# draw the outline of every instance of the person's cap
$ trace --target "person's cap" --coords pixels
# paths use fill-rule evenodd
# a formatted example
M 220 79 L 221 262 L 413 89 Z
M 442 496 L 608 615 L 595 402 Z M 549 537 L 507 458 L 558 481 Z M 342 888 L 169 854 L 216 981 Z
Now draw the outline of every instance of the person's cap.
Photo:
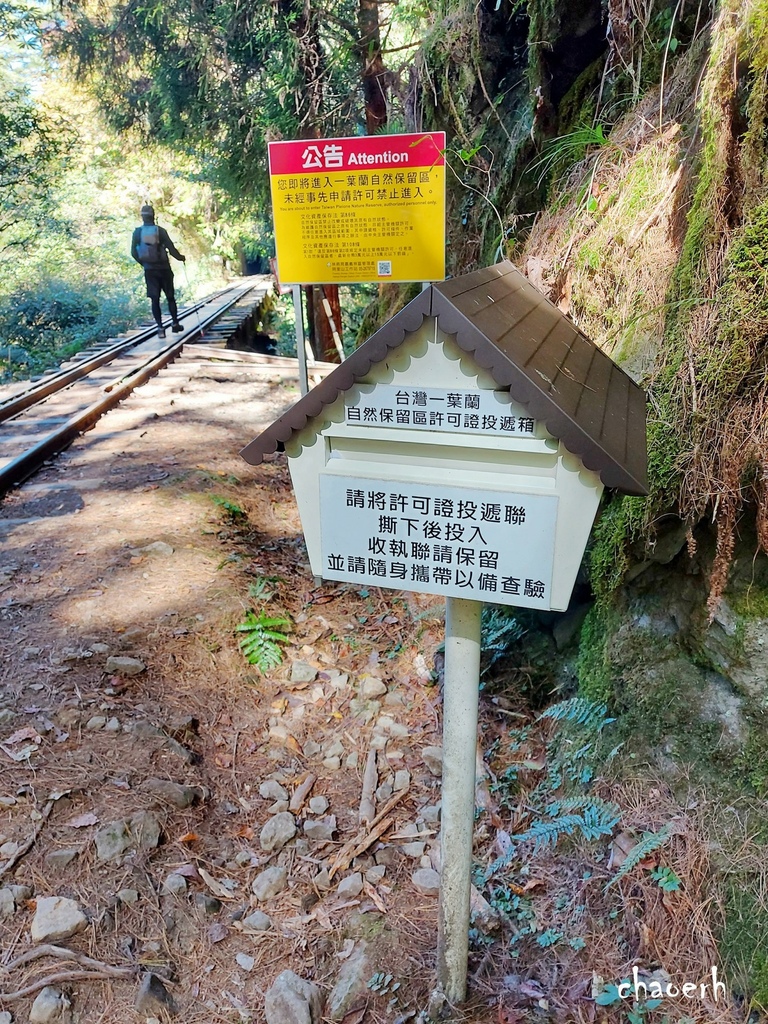
M 154 216 L 154 208 L 150 205 L 146 204 L 141 207 L 140 212 L 140 216 Z

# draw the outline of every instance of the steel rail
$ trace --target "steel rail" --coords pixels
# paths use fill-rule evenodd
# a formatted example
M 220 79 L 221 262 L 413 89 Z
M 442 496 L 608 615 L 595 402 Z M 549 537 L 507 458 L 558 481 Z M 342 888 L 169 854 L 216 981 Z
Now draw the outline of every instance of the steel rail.
M 144 383 L 177 357 L 189 339 L 185 338 L 174 342 L 159 352 L 153 353 L 151 358 L 102 387 L 104 396 L 68 419 L 56 429 L 0 468 L 0 495 L 22 483 L 37 471 L 45 461 L 65 448 L 79 435 L 94 425 L 103 414 L 118 404 L 137 387 Z M 213 323 L 255 286 L 250 286 L 241 290 L 224 309 L 219 308 L 201 322 L 201 331 Z
M 109 362 L 121 354 L 155 337 L 158 328 L 154 325 L 129 338 L 118 342 L 95 355 L 77 362 L 74 366 L 44 378 L 27 389 L 0 402 L 0 423 L 81 379 L 93 370 Z M 181 310 L 180 320 L 186 318 L 207 304 L 242 286 L 232 286 Z M 198 315 L 197 322 L 199 331 L 203 330 Z

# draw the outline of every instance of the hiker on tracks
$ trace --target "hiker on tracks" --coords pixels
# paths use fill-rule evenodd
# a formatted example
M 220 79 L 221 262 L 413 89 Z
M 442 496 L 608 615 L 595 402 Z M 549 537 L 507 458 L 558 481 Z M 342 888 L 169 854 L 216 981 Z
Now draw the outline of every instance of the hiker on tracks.
M 165 294 L 173 323 L 172 332 L 180 332 L 184 329 L 179 322 L 174 287 L 174 277 L 168 256 L 169 252 L 177 260 L 185 263 L 186 257 L 179 253 L 165 229 L 155 224 L 155 216 L 153 206 L 143 205 L 140 211 L 143 224 L 135 229 L 132 236 L 131 255 L 143 267 L 148 297 L 151 301 L 152 313 L 158 328 L 158 337 L 165 338 L 165 331 L 163 327 L 160 299 L 161 292 Z

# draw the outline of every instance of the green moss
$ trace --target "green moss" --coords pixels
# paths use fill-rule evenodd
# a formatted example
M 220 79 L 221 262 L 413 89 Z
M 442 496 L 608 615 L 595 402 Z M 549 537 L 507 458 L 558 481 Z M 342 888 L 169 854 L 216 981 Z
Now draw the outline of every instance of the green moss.
M 594 529 L 588 555 L 589 574 L 593 590 L 599 599 L 606 599 L 617 590 L 623 581 L 629 565 L 629 544 L 639 533 L 644 515 L 644 499 L 625 496 L 615 497 L 606 505 L 598 519 Z
M 763 888 L 764 881 L 758 872 L 743 870 L 729 873 L 718 882 L 722 892 L 723 908 L 723 925 L 718 938 L 718 945 L 721 962 L 721 974 L 727 978 L 736 995 L 740 995 L 762 1008 L 768 1007 L 768 955 L 765 951 L 768 946 L 768 911 L 765 906 Z
M 590 610 L 582 626 L 579 645 L 579 651 L 576 668 L 579 686 L 579 693 L 587 699 L 604 703 L 611 702 L 613 697 L 613 681 L 608 654 L 608 642 L 616 622 L 616 618 L 609 609 L 600 604 L 595 604 Z
M 729 599 L 730 604 L 734 612 L 741 618 L 768 618 L 768 588 L 757 585 L 748 585 L 745 591 Z
M 357 345 L 361 344 L 421 292 L 421 283 L 415 283 L 400 285 L 394 284 L 382 286 L 376 298 L 367 306 L 362 315 L 357 336 Z
M 593 124 L 595 117 L 595 106 L 597 91 L 603 73 L 604 59 L 600 57 L 585 69 L 577 78 L 572 86 L 559 103 L 558 112 L 558 121 L 561 131 L 569 131 L 574 125 L 583 124 Z

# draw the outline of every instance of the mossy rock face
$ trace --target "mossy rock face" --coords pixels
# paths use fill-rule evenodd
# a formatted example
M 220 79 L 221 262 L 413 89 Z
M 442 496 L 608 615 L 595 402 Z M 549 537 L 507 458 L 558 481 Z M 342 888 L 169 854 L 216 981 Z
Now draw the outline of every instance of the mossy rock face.
M 583 696 L 607 701 L 619 716 L 627 743 L 635 750 L 651 756 L 669 774 L 692 766 L 696 779 L 736 793 L 768 793 L 768 725 L 765 720 L 768 697 L 768 558 L 754 555 L 756 539 L 747 529 L 734 554 L 734 568 L 726 598 L 718 604 L 711 622 L 707 610 L 709 571 L 715 552 L 715 538 L 709 530 L 698 531 L 694 557 L 689 556 L 684 525 L 672 517 L 653 548 L 639 542 L 625 550 L 624 584 L 604 592 L 582 626 L 578 664 L 579 688 Z M 603 529 L 610 536 L 610 519 Z

